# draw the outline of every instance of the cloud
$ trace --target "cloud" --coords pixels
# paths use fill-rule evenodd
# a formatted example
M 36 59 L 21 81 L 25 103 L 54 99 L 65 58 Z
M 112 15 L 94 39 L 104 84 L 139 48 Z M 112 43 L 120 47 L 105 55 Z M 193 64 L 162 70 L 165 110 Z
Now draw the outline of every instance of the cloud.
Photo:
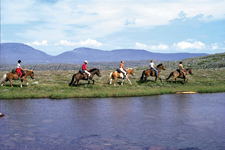
M 154 45 L 149 45 L 149 46 L 145 44 L 139 43 L 136 42 L 135 44 L 135 48 L 141 49 L 152 50 L 168 50 L 169 46 L 164 44 Z
M 214 44 L 211 44 L 212 49 L 215 50 L 219 48 L 218 44 L 216 43 L 212 43 Z
M 54 44 L 57 46 L 57 45 L 66 46 L 95 46 L 99 47 L 103 45 L 102 43 L 95 41 L 97 40 L 87 39 L 88 40 L 77 42 L 73 42 L 65 40 L 60 40 L 60 42 Z
M 31 43 L 25 43 L 28 45 L 41 46 L 47 46 L 48 45 L 47 40 L 44 40 L 40 42 L 36 41 Z
M 192 43 L 183 41 L 181 42 L 176 43 L 178 44 L 174 43 L 173 46 L 174 48 L 183 50 L 186 49 L 204 49 L 205 48 L 205 44 L 201 42 L 197 41 Z

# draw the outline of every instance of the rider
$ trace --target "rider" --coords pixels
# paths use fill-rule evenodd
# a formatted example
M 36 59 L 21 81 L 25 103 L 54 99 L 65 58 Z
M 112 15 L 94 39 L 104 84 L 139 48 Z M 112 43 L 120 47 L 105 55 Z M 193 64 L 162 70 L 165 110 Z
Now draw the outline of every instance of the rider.
M 83 66 L 82 64 L 82 69 L 88 76 L 88 81 L 91 81 L 89 79 L 91 74 L 90 73 L 89 71 L 91 70 L 86 68 L 88 67 L 85 65 L 89 63 L 85 60 Z
M 20 78 L 22 77 L 22 72 L 20 71 L 24 68 L 21 67 L 21 60 L 18 60 L 18 62 L 16 70 L 17 73 Z
M 179 65 L 178 68 L 179 66 L 179 72 L 181 76 L 183 72 L 184 76 L 185 75 L 185 71 L 183 67 L 182 63 L 181 61 Z
M 125 70 L 123 63 L 124 65 L 124 61 L 122 60 L 119 67 L 120 71 L 124 74 L 124 79 L 127 74 L 126 71 L 126 68 Z
M 152 58 L 150 65 L 149 64 L 150 68 L 151 69 L 152 69 L 156 72 L 156 76 L 158 76 L 158 70 L 157 70 L 155 65 L 154 64 L 154 60 Z

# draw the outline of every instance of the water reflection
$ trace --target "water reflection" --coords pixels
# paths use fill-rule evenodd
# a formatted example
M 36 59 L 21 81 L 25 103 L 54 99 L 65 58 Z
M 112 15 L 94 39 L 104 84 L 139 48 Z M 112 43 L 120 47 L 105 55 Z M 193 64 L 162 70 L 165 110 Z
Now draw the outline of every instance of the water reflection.
M 0 112 L 5 113 L 4 117 L 0 118 L 0 149 L 80 149 L 152 149 L 156 148 L 161 149 L 186 149 L 191 148 L 198 149 L 225 149 L 225 136 L 223 132 L 225 121 L 224 117 L 225 109 L 225 102 L 223 99 L 225 93 L 219 93 L 215 94 L 188 94 L 166 95 L 146 97 L 124 98 L 83 99 L 76 99 L 54 100 L 47 99 L 9 100 L 0 100 Z

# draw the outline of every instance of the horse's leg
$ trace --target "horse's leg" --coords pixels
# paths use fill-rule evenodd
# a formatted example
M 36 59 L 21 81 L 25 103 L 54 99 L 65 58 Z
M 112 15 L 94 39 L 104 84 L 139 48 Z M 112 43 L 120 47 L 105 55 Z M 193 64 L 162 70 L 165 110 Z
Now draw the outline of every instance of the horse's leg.
M 22 77 L 21 81 L 22 83 L 22 80 L 23 80 L 27 82 L 27 86 L 29 84 L 27 79 L 23 78 Z
M 155 84 L 156 82 L 158 77 L 156 75 L 155 80 Z
M 7 82 L 5 81 L 3 81 L 1 85 L 2 86 Z
M 111 77 L 109 84 L 112 84 L 112 79 Z
M 174 76 L 171 80 L 171 84 L 174 79 L 176 80 L 176 76 Z
M 129 78 L 128 79 L 128 80 L 130 84 L 131 86 L 132 84 Z
M 157 77 L 160 79 L 160 80 L 162 84 L 162 80 L 160 76 Z
M 9 79 L 11 87 L 13 87 L 12 83 L 12 79 Z
M 123 84 L 125 80 L 123 78 L 122 81 L 121 85 L 123 86 Z
M 114 86 L 116 86 L 115 82 L 116 82 L 117 77 L 115 77 L 114 80 Z
M 95 81 L 96 80 L 93 80 L 93 85 Z
M 22 78 L 21 80 L 21 84 L 20 86 L 22 89 L 23 82 Z

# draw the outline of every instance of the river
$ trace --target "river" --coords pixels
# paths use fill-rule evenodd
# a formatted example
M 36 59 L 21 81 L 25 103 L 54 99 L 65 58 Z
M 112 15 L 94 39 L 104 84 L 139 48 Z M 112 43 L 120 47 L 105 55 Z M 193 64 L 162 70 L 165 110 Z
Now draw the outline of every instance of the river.
M 155 149 L 159 150 L 170 149 L 175 150 L 179 149 L 192 150 L 200 150 L 198 149 L 210 150 L 214 149 L 219 150 L 225 150 L 225 135 L 224 131 L 225 127 L 225 93 L 216 93 L 212 94 L 177 94 L 142 97 L 117 98 L 65 99 L 60 100 L 44 99 L 8 100 L 0 100 L 0 110 L 5 116 L 0 118 L 0 150 L 10 149 L 14 150 L 19 149 L 37 149 L 41 150 L 48 149 L 100 149 L 135 149 L 133 150 L 144 149 L 151 150 Z

